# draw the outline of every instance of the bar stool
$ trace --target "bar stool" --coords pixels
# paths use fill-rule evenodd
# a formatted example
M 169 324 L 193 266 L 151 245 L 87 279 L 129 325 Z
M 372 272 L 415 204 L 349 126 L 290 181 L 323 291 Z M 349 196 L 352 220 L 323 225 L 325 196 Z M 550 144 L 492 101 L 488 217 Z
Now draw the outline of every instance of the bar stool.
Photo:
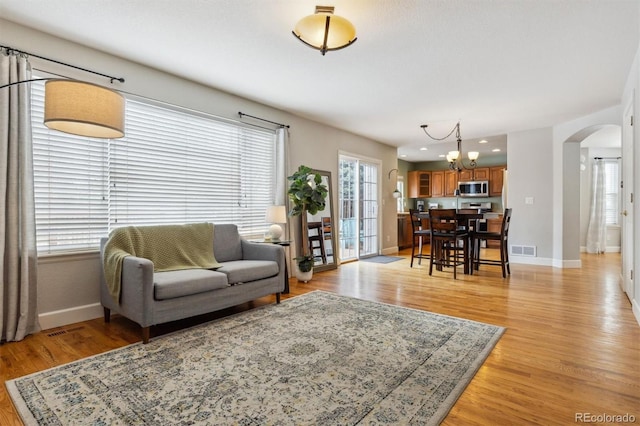
M 501 266 L 503 279 L 508 273 L 510 276 L 510 268 L 508 252 L 508 234 L 512 210 L 511 208 L 507 208 L 504 212 L 501 227 L 500 233 L 476 230 L 472 234 L 472 236 L 474 251 L 473 267 L 478 270 L 480 264 L 489 265 L 497 265 Z M 500 242 L 500 260 L 480 258 L 480 248 L 482 240 L 491 240 Z
M 412 253 L 411 258 L 410 267 L 414 267 L 413 266 L 414 257 L 418 259 L 418 264 L 421 264 L 421 258 L 429 258 L 429 255 L 423 253 L 422 247 L 423 249 L 424 240 L 430 237 L 430 231 L 427 229 L 423 229 L 422 220 L 419 215 L 422 212 L 414 209 L 410 209 L 410 215 L 412 231 Z M 416 255 L 416 238 L 418 241 L 418 252 Z
M 430 252 L 430 262 L 429 275 L 432 275 L 433 266 L 436 265 L 437 269 L 444 267 L 453 267 L 453 271 L 454 279 L 457 279 L 457 266 L 464 266 L 469 256 L 469 237 L 468 230 L 463 228 L 459 227 L 456 213 L 456 209 L 429 209 L 431 245 Z M 462 247 L 462 256 L 456 255 Z

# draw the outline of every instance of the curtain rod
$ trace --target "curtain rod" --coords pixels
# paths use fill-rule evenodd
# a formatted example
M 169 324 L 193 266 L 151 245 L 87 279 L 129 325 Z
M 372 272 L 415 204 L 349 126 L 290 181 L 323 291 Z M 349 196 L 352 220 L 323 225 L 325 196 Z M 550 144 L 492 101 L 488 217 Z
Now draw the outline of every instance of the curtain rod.
M 62 62 L 55 60 L 24 51 L 10 47 L 2 45 L 0 45 L 0 48 L 3 48 L 10 52 L 15 52 L 29 56 L 31 56 L 48 61 L 76 69 L 86 72 L 95 74 L 104 77 L 109 78 L 111 83 L 112 83 L 116 80 L 124 84 L 125 79 L 121 77 L 119 78 L 108 75 L 73 65 Z
M 291 128 L 289 127 L 291 126 L 280 123 L 279 123 L 261 118 L 243 113 L 242 112 L 238 112 L 238 114 L 240 117 L 241 118 L 244 116 L 262 121 L 266 122 L 285 128 Z
M 621 157 L 594 157 L 595 160 L 617 160 L 621 159 Z

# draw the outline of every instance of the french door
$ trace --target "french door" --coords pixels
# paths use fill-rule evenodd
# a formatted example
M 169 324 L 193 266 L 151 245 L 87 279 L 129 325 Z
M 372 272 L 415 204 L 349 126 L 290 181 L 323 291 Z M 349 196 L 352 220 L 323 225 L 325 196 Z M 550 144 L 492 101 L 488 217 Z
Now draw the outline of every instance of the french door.
M 378 194 L 379 190 L 379 167 L 376 163 L 340 154 L 339 167 L 339 224 L 340 228 L 339 239 L 339 253 L 341 261 L 355 260 L 364 257 L 377 255 L 379 250 Z

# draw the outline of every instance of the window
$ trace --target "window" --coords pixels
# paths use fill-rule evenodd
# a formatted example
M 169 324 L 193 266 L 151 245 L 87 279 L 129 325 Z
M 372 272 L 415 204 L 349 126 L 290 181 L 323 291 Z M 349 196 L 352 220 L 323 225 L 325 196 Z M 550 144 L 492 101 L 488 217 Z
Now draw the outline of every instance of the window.
M 401 195 L 396 199 L 396 206 L 397 212 L 404 212 L 404 183 L 403 176 L 398 176 L 396 185 L 397 185 L 396 189 L 400 192 Z
M 194 112 L 127 98 L 126 113 L 126 137 L 114 140 L 92 139 L 51 131 L 43 125 L 44 83 L 32 83 L 32 125 L 33 129 L 37 240 L 39 253 L 93 249 L 98 247 L 100 238 L 116 227 L 130 225 L 143 225 L 210 221 L 216 223 L 236 223 L 242 236 L 261 236 L 266 228 L 265 215 L 266 207 L 273 204 L 275 185 L 275 132 L 241 125 Z
M 605 170 L 605 207 L 606 225 L 619 225 L 619 190 L 620 186 L 619 167 L 619 160 L 605 160 L 604 164 Z

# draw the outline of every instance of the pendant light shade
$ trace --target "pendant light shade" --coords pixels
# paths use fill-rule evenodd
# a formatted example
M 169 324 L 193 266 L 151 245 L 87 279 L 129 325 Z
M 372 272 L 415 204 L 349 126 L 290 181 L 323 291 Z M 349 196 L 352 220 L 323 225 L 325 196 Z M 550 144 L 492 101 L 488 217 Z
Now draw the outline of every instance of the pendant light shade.
M 350 45 L 356 41 L 356 30 L 352 23 L 342 17 L 334 15 L 334 7 L 328 6 L 316 6 L 315 14 L 304 17 L 297 23 L 293 32 L 294 36 L 307 45 L 320 51 L 323 56 L 326 52 L 341 49 Z
M 44 123 L 47 127 L 67 133 L 83 136 L 114 139 L 124 137 L 124 115 L 125 101 L 122 95 L 114 91 L 95 84 L 74 80 L 54 79 L 46 82 L 45 87 L 45 110 Z

